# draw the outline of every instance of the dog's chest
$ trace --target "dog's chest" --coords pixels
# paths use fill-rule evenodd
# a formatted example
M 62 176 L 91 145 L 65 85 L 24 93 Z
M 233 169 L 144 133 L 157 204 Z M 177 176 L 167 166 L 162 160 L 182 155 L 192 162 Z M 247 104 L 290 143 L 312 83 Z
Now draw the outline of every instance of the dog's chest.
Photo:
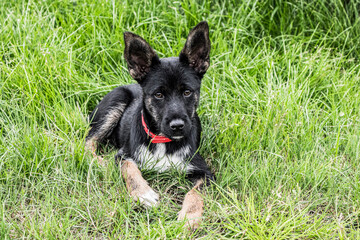
M 140 163 L 142 168 L 147 169 L 153 169 L 162 172 L 170 169 L 175 168 L 179 170 L 187 171 L 192 169 L 192 166 L 188 163 L 188 159 L 190 152 L 189 146 L 185 146 L 171 154 L 166 154 L 166 147 L 164 143 L 158 143 L 151 152 L 145 145 L 141 145 L 136 152 L 135 156 Z

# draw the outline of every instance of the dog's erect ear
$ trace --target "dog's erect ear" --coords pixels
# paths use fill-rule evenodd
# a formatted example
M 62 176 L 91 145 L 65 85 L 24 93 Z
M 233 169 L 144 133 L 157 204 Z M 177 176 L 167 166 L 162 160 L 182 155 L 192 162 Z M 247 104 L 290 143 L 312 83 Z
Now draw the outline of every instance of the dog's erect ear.
M 125 32 L 124 35 L 125 46 L 124 55 L 125 59 L 127 62 L 130 75 L 136 80 L 140 82 L 144 79 L 152 67 L 160 62 L 158 57 L 154 50 L 150 46 L 144 39 L 137 35 L 130 32 Z
M 187 64 L 191 67 L 201 76 L 206 72 L 210 64 L 210 48 L 211 50 L 209 35 L 209 27 L 206 21 L 201 22 L 191 30 L 188 36 L 184 47 L 181 52 L 179 57 L 181 62 Z

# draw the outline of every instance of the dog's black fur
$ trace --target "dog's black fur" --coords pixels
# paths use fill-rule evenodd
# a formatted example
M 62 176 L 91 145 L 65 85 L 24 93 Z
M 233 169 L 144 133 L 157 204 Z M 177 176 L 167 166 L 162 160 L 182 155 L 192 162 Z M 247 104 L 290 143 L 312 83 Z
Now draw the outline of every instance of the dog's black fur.
M 125 160 L 131 160 L 140 165 L 144 164 L 146 157 L 140 156 L 145 152 L 138 149 L 142 146 L 146 147 L 149 154 L 154 152 L 159 148 L 159 144 L 151 142 L 141 123 L 141 114 L 143 113 L 145 121 L 151 132 L 170 138 L 172 142 L 164 143 L 163 155 L 170 156 L 179 156 L 186 167 L 187 176 L 192 180 L 205 179 L 208 184 L 214 178 L 204 160 L 197 151 L 199 146 L 201 130 L 200 120 L 196 112 L 199 102 L 201 81 L 209 65 L 210 43 L 208 26 L 206 22 L 201 22 L 190 32 L 184 47 L 179 57 L 164 58 L 160 59 L 155 52 L 144 39 L 130 32 L 124 32 L 125 48 L 124 53 L 130 74 L 138 83 L 119 87 L 107 94 L 90 115 L 91 129 L 87 137 L 87 141 L 95 140 L 99 143 L 109 142 L 119 149 L 117 158 Z M 183 156 L 180 152 L 185 151 Z

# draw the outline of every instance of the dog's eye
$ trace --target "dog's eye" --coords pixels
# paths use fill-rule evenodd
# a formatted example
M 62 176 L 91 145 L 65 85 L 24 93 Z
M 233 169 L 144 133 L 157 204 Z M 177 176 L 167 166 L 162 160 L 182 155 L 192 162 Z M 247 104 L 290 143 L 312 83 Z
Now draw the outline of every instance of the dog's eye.
M 185 90 L 183 93 L 184 96 L 187 97 L 191 95 L 193 93 L 189 90 Z
M 154 94 L 155 98 L 159 99 L 163 99 L 164 97 L 164 95 L 160 92 L 158 92 Z

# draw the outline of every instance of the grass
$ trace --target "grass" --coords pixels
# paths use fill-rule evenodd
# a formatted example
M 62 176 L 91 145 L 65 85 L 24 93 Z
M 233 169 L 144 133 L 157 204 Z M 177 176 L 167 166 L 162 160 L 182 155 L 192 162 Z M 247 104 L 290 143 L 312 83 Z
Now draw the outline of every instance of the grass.
M 193 239 L 360 239 L 360 234 L 360 62 L 360 22 L 358 1 L 323 0 L 207 1 L 186 0 L 182 1 L 156 0 L 113 1 L 2 0 L 0 6 L 0 239 L 108 239 L 131 238 L 158 239 Z M 198 110 L 203 126 L 201 153 L 207 160 L 217 178 L 216 184 L 207 190 L 203 223 L 197 232 L 187 232 L 183 222 L 176 221 L 182 198 L 191 186 L 182 173 L 172 172 L 158 175 L 148 171 L 143 173 L 151 185 L 161 196 L 161 207 L 146 210 L 130 199 L 118 170 L 113 163 L 114 150 L 106 151 L 109 167 L 101 168 L 84 149 L 84 139 L 88 129 L 87 116 L 103 96 L 118 85 L 132 83 L 123 58 L 123 31 L 132 31 L 144 37 L 154 48 L 161 57 L 178 55 L 185 42 L 188 31 L 201 20 L 209 21 L 212 45 L 211 66 L 203 81 L 201 105 Z

